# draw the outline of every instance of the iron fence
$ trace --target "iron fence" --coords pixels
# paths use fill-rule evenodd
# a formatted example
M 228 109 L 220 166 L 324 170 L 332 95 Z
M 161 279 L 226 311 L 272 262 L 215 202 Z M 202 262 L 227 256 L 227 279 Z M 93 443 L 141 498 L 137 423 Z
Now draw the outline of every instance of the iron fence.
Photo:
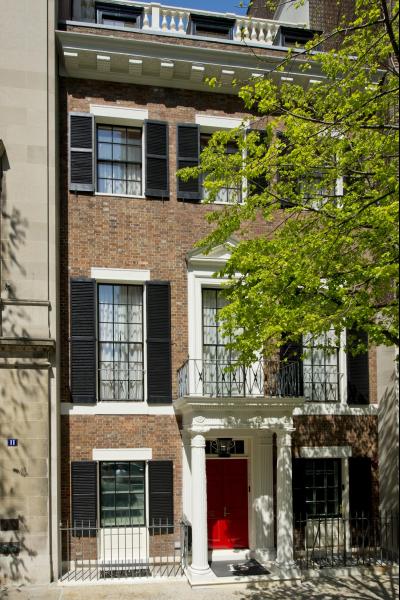
M 236 365 L 232 362 L 214 361 L 198 359 L 189 359 L 178 371 L 178 389 L 179 397 L 195 396 L 218 397 L 298 397 L 302 395 L 302 383 L 299 363 L 291 363 L 283 364 L 278 361 L 267 361 L 261 360 L 247 367 Z
M 295 519 L 294 536 L 295 559 L 301 570 L 358 566 L 371 566 L 375 565 L 390 566 L 399 562 L 399 515 L 392 513 L 377 515 L 367 515 L 363 514 L 347 517 L 326 517 L 300 516 Z
M 181 523 L 169 523 L 161 520 L 153 522 L 151 526 L 103 527 L 88 524 L 60 525 L 59 532 L 62 555 L 61 581 L 85 582 L 95 580 L 114 578 L 151 579 L 156 578 L 179 578 L 183 576 L 185 538 L 188 528 Z

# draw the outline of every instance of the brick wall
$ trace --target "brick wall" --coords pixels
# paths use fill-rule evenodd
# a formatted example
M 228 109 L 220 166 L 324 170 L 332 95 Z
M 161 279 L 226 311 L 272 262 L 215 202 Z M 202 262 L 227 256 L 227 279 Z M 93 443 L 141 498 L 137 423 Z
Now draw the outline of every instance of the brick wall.
M 107 416 L 103 415 L 89 416 L 62 416 L 61 421 L 61 482 L 62 518 L 65 523 L 70 517 L 71 502 L 70 495 L 70 462 L 77 461 L 92 460 L 92 450 L 106 448 L 153 448 L 153 460 L 172 460 L 174 464 L 174 520 L 179 522 L 182 512 L 181 496 L 182 482 L 182 471 L 181 466 L 182 460 L 181 439 L 179 431 L 179 424 L 175 416 L 151 416 L 147 415 L 135 416 Z

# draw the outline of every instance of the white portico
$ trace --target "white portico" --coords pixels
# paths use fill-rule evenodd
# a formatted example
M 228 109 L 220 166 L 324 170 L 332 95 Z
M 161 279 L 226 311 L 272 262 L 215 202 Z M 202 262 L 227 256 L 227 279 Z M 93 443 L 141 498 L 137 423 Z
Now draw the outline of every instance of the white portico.
M 293 426 L 291 415 L 294 408 L 303 402 L 298 398 L 204 398 L 184 397 L 176 400 L 175 407 L 183 416 L 184 471 L 183 476 L 183 513 L 192 526 L 192 559 L 189 576 L 194 583 L 210 577 L 209 558 L 216 559 L 220 556 L 225 559 L 239 555 L 247 558 L 253 557 L 262 563 L 274 563 L 282 573 L 289 577 L 294 574 L 293 549 L 292 478 L 291 437 Z M 232 454 L 215 454 L 216 440 L 231 440 Z M 224 505 L 224 512 L 218 515 L 212 514 L 218 506 L 218 498 Z M 244 473 L 246 478 L 243 483 L 240 473 Z M 274 523 L 276 517 L 276 540 Z

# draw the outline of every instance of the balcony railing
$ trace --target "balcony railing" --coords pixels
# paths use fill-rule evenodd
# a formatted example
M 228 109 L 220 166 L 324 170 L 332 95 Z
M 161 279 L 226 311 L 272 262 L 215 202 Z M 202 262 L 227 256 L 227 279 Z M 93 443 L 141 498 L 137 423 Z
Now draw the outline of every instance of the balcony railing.
M 134 2 L 128 6 L 142 9 L 142 16 L 131 29 L 140 28 L 151 33 L 161 32 L 184 36 L 193 34 L 191 24 L 194 18 L 204 17 L 216 21 L 229 21 L 233 23 L 226 40 L 243 41 L 259 44 L 263 46 L 272 46 L 282 24 L 297 28 L 304 28 L 303 24 L 282 22 L 268 19 L 261 19 L 228 13 L 219 13 L 207 11 L 188 9 L 153 3 Z M 75 0 L 72 20 L 80 21 L 97 22 L 95 0 Z M 202 27 L 202 32 L 195 32 L 196 36 L 216 37 L 221 40 L 221 34 L 214 36 L 210 33 L 206 33 Z M 115 3 L 111 2 L 102 2 L 103 7 L 108 3 L 111 9 Z
M 302 388 L 301 375 L 298 363 L 290 363 L 283 365 L 278 362 L 260 360 L 248 367 L 240 366 L 235 366 L 231 363 L 198 359 L 192 359 L 186 361 L 178 371 L 178 383 L 179 397 L 223 397 L 227 398 L 240 397 L 300 397 Z
M 335 403 L 340 402 L 340 382 L 341 376 L 336 365 L 304 364 L 298 362 L 288 363 L 282 363 L 272 360 L 268 361 L 260 360 L 248 367 L 236 366 L 227 362 L 196 359 L 189 359 L 178 371 L 178 397 L 223 397 L 227 398 L 234 397 L 304 397 L 305 401 Z

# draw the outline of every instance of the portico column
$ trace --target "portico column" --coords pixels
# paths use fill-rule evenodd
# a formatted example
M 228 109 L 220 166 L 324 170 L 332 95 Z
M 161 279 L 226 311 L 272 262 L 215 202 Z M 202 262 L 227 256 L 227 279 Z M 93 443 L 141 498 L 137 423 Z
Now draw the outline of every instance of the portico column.
M 191 440 L 191 458 L 192 480 L 192 564 L 190 568 L 192 573 L 197 576 L 207 575 L 211 572 L 208 562 L 208 543 L 207 520 L 207 494 L 205 440 L 204 434 L 195 434 Z
M 273 494 L 273 431 L 266 431 L 256 437 L 255 454 L 255 481 L 256 485 L 255 492 L 254 508 L 255 514 L 255 536 L 257 557 L 261 560 L 272 560 L 274 557 L 274 517 Z
M 293 513 L 292 490 L 292 435 L 293 429 L 282 429 L 277 431 L 277 561 L 277 565 L 281 567 L 290 567 L 294 566 L 293 553 Z

